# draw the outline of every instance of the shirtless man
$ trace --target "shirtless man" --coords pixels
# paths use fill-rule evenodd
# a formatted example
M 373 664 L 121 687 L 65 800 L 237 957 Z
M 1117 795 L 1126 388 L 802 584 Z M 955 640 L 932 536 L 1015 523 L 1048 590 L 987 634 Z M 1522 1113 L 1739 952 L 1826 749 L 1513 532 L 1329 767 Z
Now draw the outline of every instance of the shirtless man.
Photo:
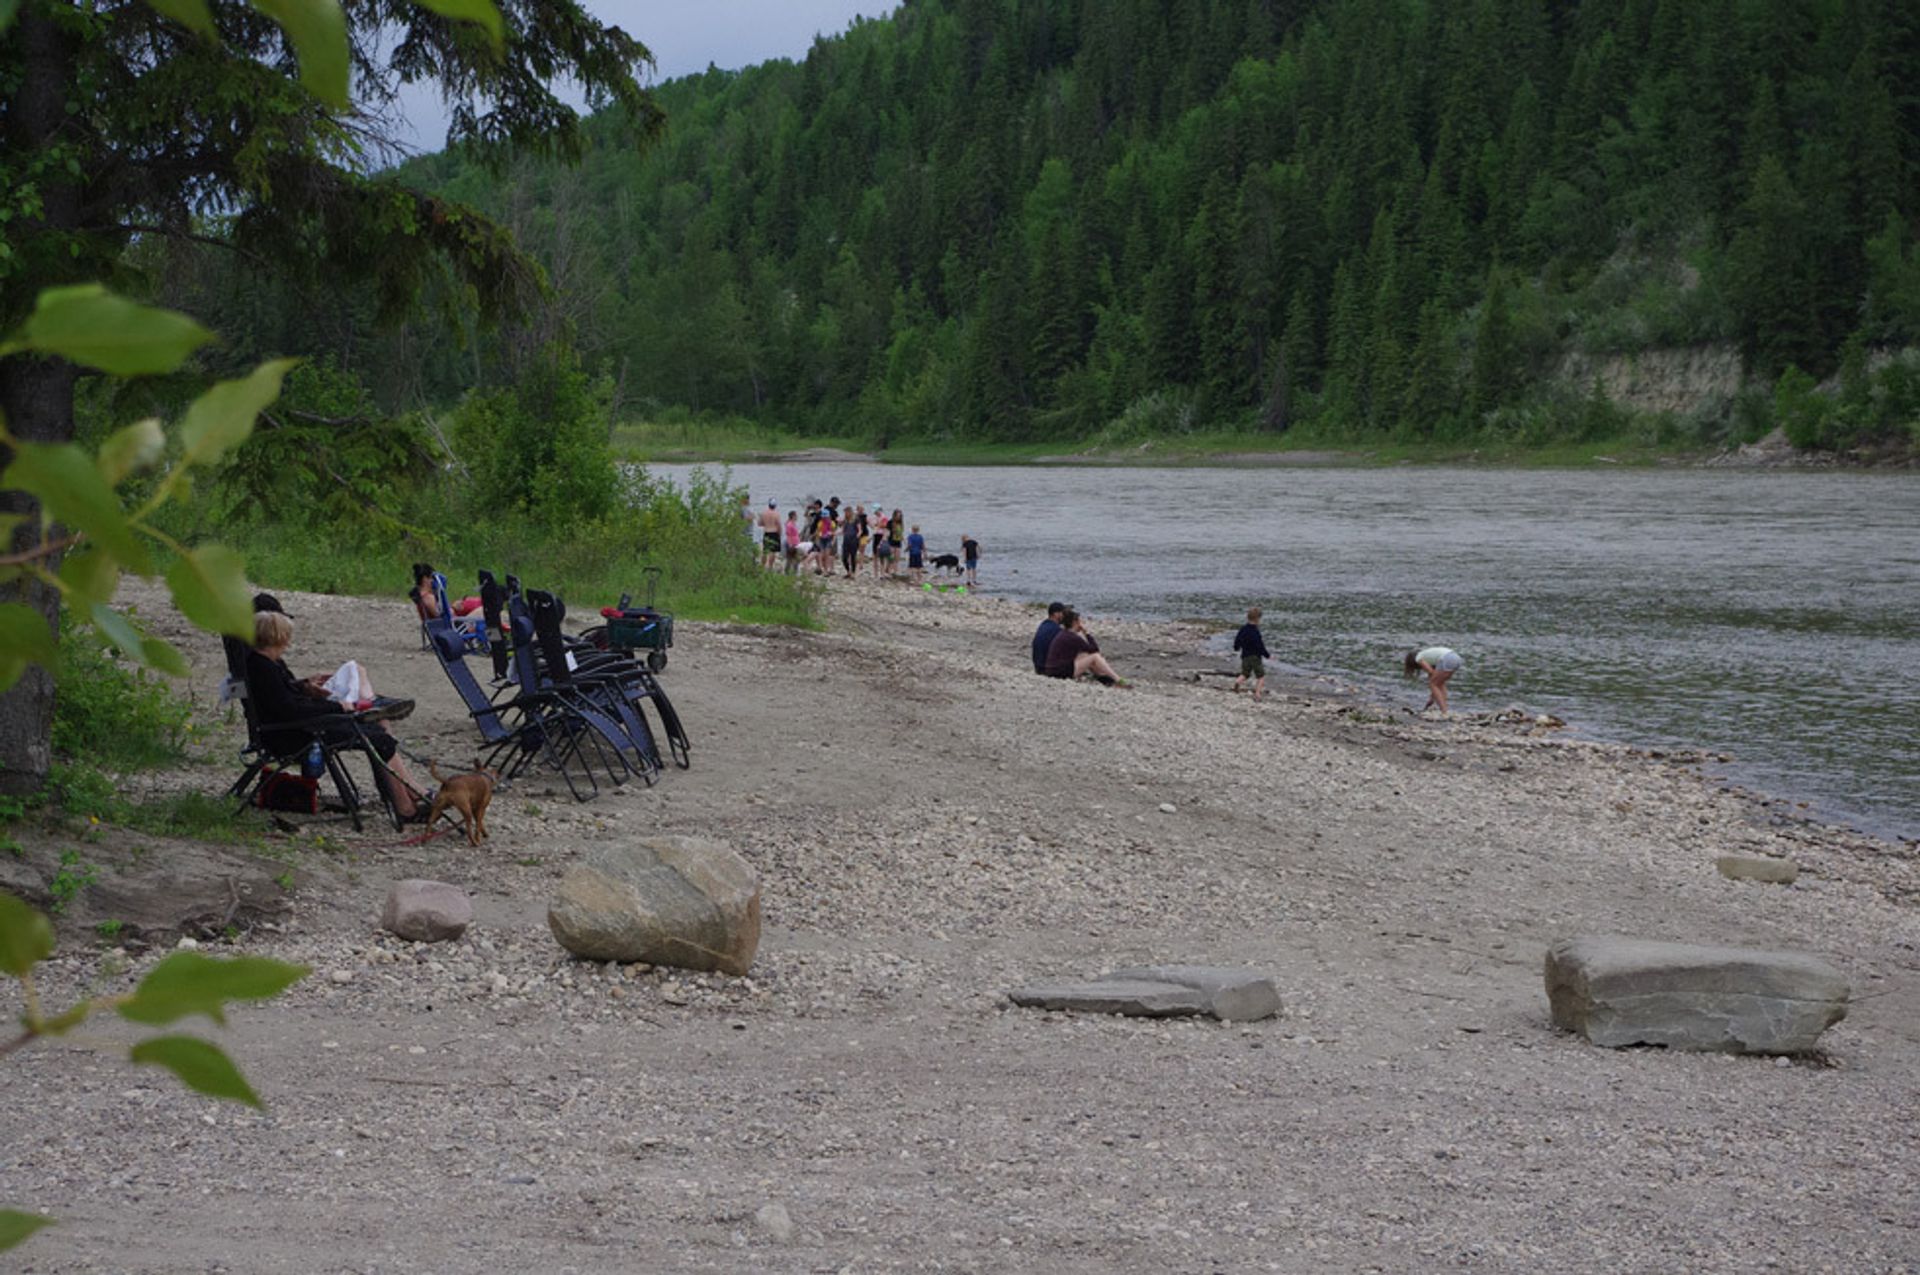
M 776 501 L 770 500 L 757 517 L 762 541 L 762 562 L 765 569 L 773 569 L 782 556 L 782 527 Z

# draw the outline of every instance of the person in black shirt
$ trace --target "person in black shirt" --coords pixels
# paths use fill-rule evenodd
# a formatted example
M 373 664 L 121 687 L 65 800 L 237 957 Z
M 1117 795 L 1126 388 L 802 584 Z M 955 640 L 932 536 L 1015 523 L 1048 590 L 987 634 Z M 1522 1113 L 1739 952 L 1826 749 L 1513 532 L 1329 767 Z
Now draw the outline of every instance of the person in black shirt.
M 263 610 L 255 614 L 255 642 L 245 659 L 245 680 L 266 747 L 281 752 L 295 751 L 311 734 L 310 729 L 294 728 L 303 721 L 346 714 L 349 710 L 328 698 L 315 680 L 300 681 L 288 668 L 283 657 L 292 639 L 293 623 L 283 612 Z M 378 723 L 361 723 L 358 728 L 383 763 L 374 777 L 391 796 L 396 814 L 411 821 L 426 810 L 420 791 L 397 756 L 398 741 Z M 322 737 L 330 744 L 343 744 L 353 740 L 353 728 L 343 722 L 324 727 Z
M 965 565 L 966 581 L 969 586 L 977 587 L 977 566 L 980 549 L 978 542 L 967 536 L 962 536 L 963 561 Z
M 1061 631 L 1060 617 L 1067 609 L 1063 603 L 1053 602 L 1048 605 L 1046 616 L 1036 630 L 1031 643 L 1031 656 L 1034 672 L 1045 675 L 1047 659 L 1053 638 Z
M 1259 627 L 1262 611 L 1258 606 L 1247 610 L 1247 622 L 1238 630 L 1232 648 L 1241 655 L 1240 673 L 1233 685 L 1233 691 L 1238 692 L 1249 678 L 1253 678 L 1253 698 L 1257 701 L 1263 697 L 1266 672 L 1264 661 L 1270 656 Z
M 1046 676 L 1062 679 L 1090 678 L 1108 686 L 1128 686 L 1100 652 L 1096 641 L 1085 629 L 1083 620 L 1075 610 L 1068 608 L 1061 615 L 1061 631 L 1053 638 L 1044 670 Z

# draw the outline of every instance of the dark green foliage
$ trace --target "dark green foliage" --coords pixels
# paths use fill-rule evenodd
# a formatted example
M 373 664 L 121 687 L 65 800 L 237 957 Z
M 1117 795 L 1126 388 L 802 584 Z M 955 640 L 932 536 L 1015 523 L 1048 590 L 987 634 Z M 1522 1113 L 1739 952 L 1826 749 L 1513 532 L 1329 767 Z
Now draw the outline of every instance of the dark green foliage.
M 532 160 L 499 175 L 457 151 L 406 165 L 403 178 L 495 216 L 543 263 L 555 291 L 518 332 L 481 336 L 463 353 L 417 321 L 373 349 L 355 327 L 356 366 L 391 408 L 513 382 L 537 347 L 563 332 L 615 386 L 614 417 L 640 402 L 747 416 L 820 434 L 1017 441 L 1134 428 L 1178 402 L 1201 423 L 1417 438 L 1485 428 L 1518 412 L 1563 435 L 1592 433 L 1587 386 L 1550 385 L 1562 350 L 1607 354 L 1733 339 L 1765 376 L 1792 364 L 1827 379 L 1856 331 L 1874 349 L 1920 341 L 1915 231 L 1920 204 L 1920 27 L 1899 4 L 1654 0 L 1249 3 L 1245 0 L 908 0 L 895 15 L 817 43 L 804 60 L 691 77 L 658 90 L 673 131 L 648 154 L 597 144 L 577 173 Z M 337 322 L 308 349 L 345 348 Z M 611 142 L 615 128 L 594 120 L 587 140 Z
M 477 517 L 522 516 L 537 524 L 556 526 L 605 518 L 614 508 L 619 496 L 619 479 L 607 447 L 610 426 L 607 409 L 610 386 L 583 373 L 572 349 L 552 345 L 531 360 L 512 389 L 472 396 L 452 416 L 453 439 L 457 452 L 471 472 L 471 513 Z
M 190 737 L 190 709 L 164 677 L 125 665 L 92 629 L 75 624 L 63 613 L 52 742 L 56 754 L 79 764 L 124 769 L 160 766 L 179 760 Z

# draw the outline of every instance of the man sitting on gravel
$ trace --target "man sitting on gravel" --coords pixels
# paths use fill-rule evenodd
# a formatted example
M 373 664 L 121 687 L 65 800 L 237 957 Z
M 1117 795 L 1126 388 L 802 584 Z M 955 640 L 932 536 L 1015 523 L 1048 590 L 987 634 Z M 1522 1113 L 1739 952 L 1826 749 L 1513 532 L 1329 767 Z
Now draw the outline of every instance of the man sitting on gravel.
M 1061 614 L 1061 631 L 1052 639 L 1044 670 L 1047 676 L 1063 679 L 1091 678 L 1107 686 L 1128 686 L 1100 652 L 1094 638 L 1086 632 L 1082 618 L 1077 611 L 1068 608 Z
M 1067 609 L 1062 602 L 1050 602 L 1047 608 L 1046 616 L 1037 628 L 1031 643 L 1031 659 L 1035 673 L 1044 675 L 1047 671 L 1046 665 L 1052 642 L 1062 629 L 1059 618 Z

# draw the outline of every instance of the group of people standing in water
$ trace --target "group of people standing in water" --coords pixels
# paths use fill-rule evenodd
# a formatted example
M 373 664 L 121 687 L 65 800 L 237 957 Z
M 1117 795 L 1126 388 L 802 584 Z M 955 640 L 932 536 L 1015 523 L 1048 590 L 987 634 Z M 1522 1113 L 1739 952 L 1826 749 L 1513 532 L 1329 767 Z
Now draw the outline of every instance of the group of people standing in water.
M 815 575 L 856 577 L 864 564 L 876 577 L 891 578 L 907 572 L 913 583 L 921 583 L 929 566 L 935 564 L 918 524 L 908 525 L 900 508 L 888 511 L 877 502 L 871 510 L 864 504 L 845 505 L 837 495 L 825 501 L 810 499 L 804 509 L 790 509 L 782 522 L 777 501 L 772 500 L 756 515 L 744 497 L 741 510 L 757 543 L 764 568 L 784 567 L 788 575 L 811 569 Z M 978 542 L 963 535 L 960 554 L 940 555 L 938 564 L 952 564 L 956 571 L 963 570 L 967 584 L 977 584 Z

